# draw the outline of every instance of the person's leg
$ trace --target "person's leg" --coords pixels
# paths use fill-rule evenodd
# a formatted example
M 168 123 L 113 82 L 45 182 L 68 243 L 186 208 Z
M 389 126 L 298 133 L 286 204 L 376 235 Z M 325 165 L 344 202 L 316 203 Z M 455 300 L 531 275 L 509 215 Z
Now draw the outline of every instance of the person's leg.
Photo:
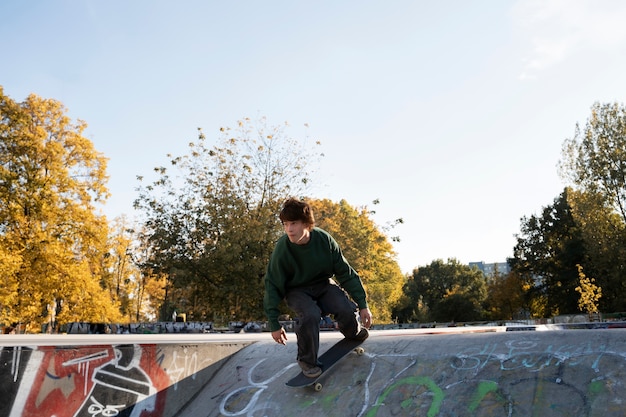
M 323 313 L 332 314 L 337 322 L 340 332 L 347 338 L 356 338 L 361 330 L 356 315 L 357 305 L 349 299 L 346 293 L 337 285 L 333 283 L 329 283 L 324 293 L 320 296 L 319 300 Z
M 317 362 L 319 347 L 319 328 L 321 317 L 321 310 L 316 301 L 312 292 L 304 289 L 292 290 L 287 293 L 286 300 L 289 308 L 293 310 L 297 316 L 295 326 L 295 331 L 297 338 L 298 355 L 297 360 L 311 367 L 319 366 Z

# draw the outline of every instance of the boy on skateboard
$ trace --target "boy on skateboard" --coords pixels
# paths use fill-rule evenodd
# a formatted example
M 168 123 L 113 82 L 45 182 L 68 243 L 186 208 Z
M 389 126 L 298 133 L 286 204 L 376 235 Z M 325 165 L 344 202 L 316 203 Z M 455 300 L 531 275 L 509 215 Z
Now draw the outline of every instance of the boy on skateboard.
M 322 372 L 318 362 L 320 320 L 323 315 L 332 314 L 337 322 L 339 329 L 346 338 L 364 340 L 368 337 L 368 329 L 372 323 L 372 316 L 367 303 L 366 294 L 360 278 L 344 257 L 338 244 L 328 232 L 316 227 L 313 213 L 309 204 L 291 197 L 284 203 L 279 216 L 284 228 L 285 234 L 277 242 L 269 262 L 265 279 L 264 309 L 267 315 L 272 336 L 277 343 L 286 345 L 287 335 L 278 320 L 280 313 L 279 304 L 284 299 L 297 316 L 295 328 L 298 349 L 297 360 L 304 374 L 311 378 L 317 378 Z M 355 313 L 358 306 L 361 327 Z

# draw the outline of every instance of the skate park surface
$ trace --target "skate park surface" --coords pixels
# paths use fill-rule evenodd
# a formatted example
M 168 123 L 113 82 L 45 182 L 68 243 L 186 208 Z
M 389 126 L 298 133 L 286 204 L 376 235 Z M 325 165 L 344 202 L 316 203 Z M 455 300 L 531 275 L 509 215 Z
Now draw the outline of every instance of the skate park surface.
M 295 333 L 288 333 L 288 346 L 276 344 L 267 333 L 130 335 L 0 335 L 1 357 L 0 416 L 14 417 L 115 416 L 151 417 L 276 416 L 538 416 L 626 416 L 626 330 L 620 326 L 590 325 L 571 328 L 544 326 L 515 327 L 497 326 L 392 330 L 373 330 L 364 345 L 365 355 L 349 354 L 320 379 L 323 388 L 318 392 L 311 388 L 288 388 L 284 383 L 297 374 Z M 321 332 L 320 353 L 329 348 L 342 337 L 339 332 Z

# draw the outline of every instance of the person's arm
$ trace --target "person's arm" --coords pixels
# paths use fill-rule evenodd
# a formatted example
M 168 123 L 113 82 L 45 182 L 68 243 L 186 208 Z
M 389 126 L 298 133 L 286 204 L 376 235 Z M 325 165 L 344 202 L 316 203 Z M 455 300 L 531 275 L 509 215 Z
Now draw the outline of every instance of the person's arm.
M 344 288 L 355 302 L 360 310 L 364 309 L 368 309 L 367 297 L 359 275 L 351 266 L 345 258 L 337 242 L 329 235 L 330 240 L 331 254 L 333 261 L 333 267 L 336 281 Z
M 264 308 L 268 321 L 269 328 L 271 332 L 278 331 L 281 327 L 278 319 L 280 315 L 280 311 L 278 307 L 283 297 L 282 298 L 280 291 L 276 287 L 274 283 L 273 284 L 266 274 L 265 287 L 264 304 Z
M 265 287 L 264 298 L 264 308 L 268 321 L 269 329 L 272 333 L 281 329 L 281 327 L 278 319 L 280 314 L 279 306 L 285 295 L 285 274 L 284 269 L 281 265 L 280 261 L 282 252 L 282 247 L 280 242 L 278 242 L 270 258 L 266 273 L 264 280 Z

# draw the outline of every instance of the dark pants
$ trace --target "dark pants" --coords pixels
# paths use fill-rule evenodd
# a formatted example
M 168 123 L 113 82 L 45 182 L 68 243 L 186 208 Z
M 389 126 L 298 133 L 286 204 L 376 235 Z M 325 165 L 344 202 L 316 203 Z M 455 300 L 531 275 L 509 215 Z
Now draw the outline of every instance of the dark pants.
M 297 337 L 298 355 L 297 359 L 310 365 L 318 365 L 317 361 L 319 348 L 320 321 L 323 315 L 332 314 L 337 322 L 339 329 L 346 338 L 355 337 L 359 330 L 359 325 L 355 314 L 357 306 L 351 301 L 343 290 L 333 282 L 329 282 L 313 286 L 288 290 L 286 297 L 287 304 L 296 314 L 295 332 Z

